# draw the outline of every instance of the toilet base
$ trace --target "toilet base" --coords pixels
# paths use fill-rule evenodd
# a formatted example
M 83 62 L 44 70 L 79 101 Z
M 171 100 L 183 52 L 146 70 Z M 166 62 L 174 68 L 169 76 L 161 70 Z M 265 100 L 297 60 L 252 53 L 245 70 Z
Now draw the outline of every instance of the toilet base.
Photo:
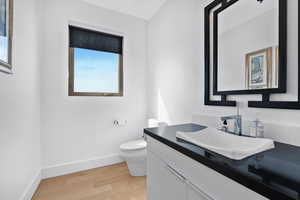
M 146 176 L 147 172 L 147 153 L 146 149 L 143 149 L 143 150 L 123 152 L 121 152 L 121 157 L 126 161 L 129 171 L 132 176 Z
M 146 174 L 146 162 L 145 165 L 130 163 L 127 162 L 128 168 L 131 176 L 139 177 L 142 176 L 146 176 L 147 172 Z

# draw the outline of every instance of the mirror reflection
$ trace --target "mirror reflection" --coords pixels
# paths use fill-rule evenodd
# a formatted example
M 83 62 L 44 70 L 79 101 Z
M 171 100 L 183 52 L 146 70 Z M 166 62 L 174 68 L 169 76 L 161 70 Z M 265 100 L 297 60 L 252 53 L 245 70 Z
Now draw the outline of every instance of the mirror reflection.
M 279 29 L 278 31 L 279 21 L 278 0 L 265 0 L 261 1 L 253 0 L 239 0 L 218 14 L 218 83 L 217 85 L 218 91 L 241 90 L 266 89 L 269 88 L 278 88 L 278 51 Z

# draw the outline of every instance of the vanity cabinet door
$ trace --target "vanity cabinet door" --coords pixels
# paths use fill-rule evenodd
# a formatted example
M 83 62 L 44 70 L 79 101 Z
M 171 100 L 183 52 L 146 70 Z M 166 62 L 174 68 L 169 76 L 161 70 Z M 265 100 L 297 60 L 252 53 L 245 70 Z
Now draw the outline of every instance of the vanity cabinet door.
M 207 194 L 202 190 L 193 184 L 191 182 L 187 181 L 187 186 L 188 184 L 187 191 L 187 199 L 190 200 L 215 200 Z
M 152 153 L 148 151 L 147 155 L 148 159 L 148 168 L 147 170 L 148 174 L 147 178 L 148 192 L 148 200 L 187 200 L 187 185 L 184 178 L 172 168 L 166 164 L 158 158 Z

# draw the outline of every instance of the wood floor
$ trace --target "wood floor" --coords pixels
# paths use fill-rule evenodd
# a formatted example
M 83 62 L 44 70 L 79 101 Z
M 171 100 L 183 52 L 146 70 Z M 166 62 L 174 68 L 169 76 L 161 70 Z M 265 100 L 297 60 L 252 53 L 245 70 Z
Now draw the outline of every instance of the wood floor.
M 130 177 L 126 164 L 124 163 L 106 167 L 89 170 L 77 173 L 54 178 L 47 179 L 42 181 L 36 193 L 33 198 L 33 200 L 146 200 L 146 177 Z

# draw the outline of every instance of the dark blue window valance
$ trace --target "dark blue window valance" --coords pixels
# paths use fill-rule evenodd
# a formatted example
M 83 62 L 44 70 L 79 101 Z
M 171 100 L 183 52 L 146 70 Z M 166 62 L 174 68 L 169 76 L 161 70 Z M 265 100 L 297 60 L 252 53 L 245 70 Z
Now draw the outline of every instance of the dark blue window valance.
M 122 55 L 123 53 L 123 37 L 105 33 L 95 31 L 77 27 L 73 26 L 69 26 L 69 46 L 72 48 L 80 48 L 108 52 L 120 54 Z

